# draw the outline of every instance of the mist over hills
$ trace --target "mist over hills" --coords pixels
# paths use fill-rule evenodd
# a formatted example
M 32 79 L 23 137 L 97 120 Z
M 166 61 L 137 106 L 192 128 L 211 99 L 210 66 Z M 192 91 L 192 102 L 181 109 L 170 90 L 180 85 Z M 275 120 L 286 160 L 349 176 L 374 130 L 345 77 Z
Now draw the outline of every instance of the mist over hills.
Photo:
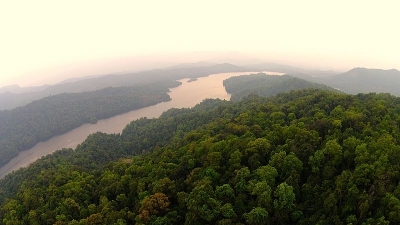
M 224 81 L 224 85 L 227 92 L 231 94 L 231 101 L 238 101 L 242 99 L 251 94 L 255 94 L 263 97 L 267 97 L 276 95 L 283 92 L 288 92 L 294 90 L 304 89 L 311 88 L 324 90 L 328 90 L 334 92 L 338 92 L 337 90 L 328 86 L 321 84 L 315 83 L 299 78 L 288 75 L 267 75 L 263 73 L 253 74 L 246 76 L 242 76 L 232 77 Z
M 321 72 L 319 73 L 317 72 L 313 75 L 305 73 L 295 73 L 291 74 L 291 75 L 313 82 L 324 84 L 350 94 L 367 93 L 375 92 L 376 93 L 389 93 L 396 96 L 400 96 L 400 92 L 399 88 L 400 82 L 400 71 L 393 69 L 388 70 L 378 69 L 372 69 L 357 67 L 359 68 L 354 68 L 346 72 L 338 74 L 328 75 Z
M 180 69 L 185 68 L 202 67 L 213 66 L 218 64 L 219 63 L 215 63 L 206 61 L 198 61 L 200 62 L 190 63 L 184 63 L 168 67 L 164 68 L 165 69 Z
M 269 71 L 285 73 L 311 82 L 323 84 L 340 90 L 344 92 L 352 94 L 376 92 L 379 93 L 389 93 L 400 97 L 400 90 L 397 89 L 400 84 L 400 72 L 394 69 L 390 70 L 359 68 L 355 68 L 349 71 L 342 73 L 330 70 L 324 70 L 308 69 L 275 63 L 262 62 L 264 63 L 245 64 L 241 63 L 242 67 L 228 63 L 221 63 L 217 64 L 212 61 L 199 61 L 194 63 L 184 63 L 160 69 L 147 70 L 138 72 L 129 73 L 94 75 L 67 79 L 54 85 L 48 85 L 28 87 L 21 87 L 17 85 L 13 85 L 5 86 L 0 88 L 0 110 L 9 109 L 25 105 L 29 102 L 60 93 L 75 93 L 98 90 L 110 86 L 116 87 L 140 84 L 146 84 L 163 80 L 176 80 L 184 78 L 195 78 L 215 73 L 232 72 L 247 72 L 251 71 L 256 72 Z
M 389 70 L 375 69 L 359 68 L 355 68 L 349 71 L 335 76 L 329 77 L 325 80 L 325 84 L 333 87 L 338 88 L 348 93 L 354 94 L 361 93 L 375 92 L 380 93 L 389 93 L 400 97 L 400 92 L 399 88 L 400 84 L 400 71 L 393 69 Z
M 389 93 L 396 96 L 400 96 L 400 71 L 393 69 L 388 70 L 378 69 L 371 69 L 358 67 L 342 73 L 330 70 L 311 70 L 273 63 L 263 63 L 261 64 L 247 65 L 246 67 L 258 71 L 268 70 L 272 71 L 281 72 L 315 83 L 320 83 L 340 90 L 346 93 L 352 94 L 377 92 L 378 93 Z
M 296 74 L 299 78 L 308 79 L 315 77 L 327 77 L 339 74 L 341 72 L 331 70 L 327 70 L 311 69 L 303 68 L 287 65 L 275 63 L 271 63 L 265 62 L 264 63 L 252 64 L 247 65 L 244 67 L 250 68 L 256 71 L 271 71 L 284 73 L 289 74 Z
M 96 78 L 104 76 L 107 76 L 104 74 L 100 74 L 102 75 L 92 75 L 81 77 L 77 77 L 69 78 L 60 82 L 55 85 L 58 85 L 68 83 L 75 82 L 88 79 Z
M 9 92 L 10 93 L 18 94 L 32 92 L 41 91 L 45 89 L 51 85 L 34 86 L 26 87 L 20 87 L 19 85 L 15 84 L 12 84 L 14 85 L 9 85 L 1 87 L 0 88 L 0 94 Z
M 8 109 L 12 109 L 16 107 L 25 105 L 30 102 L 52 95 L 63 93 L 75 93 L 98 90 L 103 88 L 112 86 L 113 87 L 128 86 L 140 84 L 147 84 L 167 80 L 177 80 L 185 78 L 193 78 L 210 75 L 210 74 L 228 72 L 245 72 L 249 69 L 226 63 L 208 66 L 198 67 L 187 67 L 182 66 L 177 68 L 149 70 L 135 73 L 119 74 L 111 74 L 87 79 L 79 78 L 81 80 L 70 82 L 62 82 L 58 84 L 45 87 L 43 90 L 18 94 L 9 92 L 0 94 L 0 110 Z

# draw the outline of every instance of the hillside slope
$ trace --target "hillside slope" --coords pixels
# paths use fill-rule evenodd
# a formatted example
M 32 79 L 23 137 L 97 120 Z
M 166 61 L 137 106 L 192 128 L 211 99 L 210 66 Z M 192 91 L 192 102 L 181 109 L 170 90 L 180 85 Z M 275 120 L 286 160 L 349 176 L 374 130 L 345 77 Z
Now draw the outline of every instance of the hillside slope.
M 355 68 L 347 72 L 329 77 L 323 78 L 316 78 L 314 82 L 319 82 L 335 88 L 337 88 L 347 93 L 353 94 L 374 92 L 379 93 L 389 93 L 396 96 L 400 96 L 400 71 L 393 69 L 389 70 L 375 69 L 359 68 Z
M 31 166 L 10 174 L 0 181 L 1 197 L 0 224 L 264 224 L 398 224 L 400 220 L 398 212 L 400 205 L 400 144 L 400 99 L 389 95 L 368 94 L 348 95 L 311 89 L 277 95 L 273 98 L 262 98 L 252 95 L 238 102 L 208 100 L 192 109 L 170 110 L 158 119 L 140 119 L 129 124 L 121 135 L 110 135 L 98 133 L 91 136 L 74 151 L 66 150 L 59 151 L 36 162 Z

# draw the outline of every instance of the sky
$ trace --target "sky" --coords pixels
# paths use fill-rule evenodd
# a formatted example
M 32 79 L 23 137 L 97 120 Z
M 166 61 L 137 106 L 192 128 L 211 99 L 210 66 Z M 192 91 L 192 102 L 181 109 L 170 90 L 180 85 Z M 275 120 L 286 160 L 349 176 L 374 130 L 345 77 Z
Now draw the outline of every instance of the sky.
M 398 11 L 400 4 L 395 1 L 345 1 L 341 0 L 329 1 L 313 1 L 309 0 L 295 1 L 250 1 L 208 1 L 178 1 L 174 0 L 162 1 L 105 1 L 95 0 L 78 1 L 72 0 L 66 1 L 38 0 L 32 1 L 8 0 L 0 0 L 0 86 L 8 85 L 16 83 L 23 86 L 36 85 L 60 81 L 61 77 L 57 77 L 61 70 L 67 71 L 80 65 L 99 65 L 103 62 L 114 62 L 128 57 L 181 55 L 209 52 L 214 53 L 222 53 L 237 52 L 270 62 L 282 62 L 292 65 L 300 65 L 316 68 L 345 70 L 357 67 L 392 69 L 400 69 L 400 32 L 398 22 L 400 18 Z M 73 72 L 68 76 L 75 76 Z

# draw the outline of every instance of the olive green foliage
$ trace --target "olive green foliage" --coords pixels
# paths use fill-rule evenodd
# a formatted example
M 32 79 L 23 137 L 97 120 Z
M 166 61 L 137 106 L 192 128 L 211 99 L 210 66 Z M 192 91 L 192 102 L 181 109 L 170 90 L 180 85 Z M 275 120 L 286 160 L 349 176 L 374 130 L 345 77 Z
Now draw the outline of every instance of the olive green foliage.
M 231 101 L 238 101 L 250 94 L 256 94 L 260 96 L 272 96 L 283 92 L 287 92 L 292 90 L 296 90 L 308 88 L 313 88 L 333 91 L 337 92 L 337 90 L 325 85 L 315 83 L 298 78 L 288 75 L 267 75 L 263 73 L 258 73 L 245 76 L 240 76 L 232 77 L 228 79 L 224 80 L 223 84 L 227 92 L 231 94 Z
M 385 224 L 398 224 L 400 220 L 400 147 L 398 141 L 400 137 L 400 99 L 389 95 L 373 94 L 346 95 L 321 90 L 309 89 L 279 95 L 273 98 L 264 98 L 252 95 L 236 103 L 217 100 L 207 100 L 192 109 L 169 110 L 158 119 L 140 119 L 129 124 L 121 135 L 93 134 L 74 151 L 66 149 L 41 159 L 29 167 L 10 174 L 0 182 L 1 206 L 0 210 L 1 224 L 305 224 L 352 225 Z
M 100 119 L 104 119 L 133 110 L 156 104 L 165 101 L 169 101 L 168 88 L 177 86 L 180 83 L 171 81 L 160 84 L 155 84 L 144 86 L 121 87 L 113 88 L 111 87 L 91 92 L 77 93 L 66 93 L 47 97 L 24 106 L 11 110 L 0 111 L 0 166 L 4 165 L 21 151 L 26 150 L 33 146 L 40 141 L 44 141 L 52 137 L 69 131 L 85 123 L 95 123 Z

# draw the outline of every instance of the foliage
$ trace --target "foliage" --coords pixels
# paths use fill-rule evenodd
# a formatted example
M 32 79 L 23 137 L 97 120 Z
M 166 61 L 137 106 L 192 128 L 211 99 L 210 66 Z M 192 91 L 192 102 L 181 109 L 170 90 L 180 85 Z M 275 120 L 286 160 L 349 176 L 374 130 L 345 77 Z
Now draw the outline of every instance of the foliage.
M 75 150 L 63 150 L 43 158 L 27 168 L 13 173 L 0 181 L 1 192 L 3 197 L 0 212 L 1 224 L 265 224 L 398 224 L 400 220 L 400 162 L 400 99 L 386 94 L 370 94 L 348 95 L 312 89 L 280 94 L 272 98 L 264 98 L 252 95 L 238 102 L 207 100 L 192 109 L 176 109 L 170 110 L 157 119 L 140 119 L 127 126 L 121 135 L 93 134 Z

